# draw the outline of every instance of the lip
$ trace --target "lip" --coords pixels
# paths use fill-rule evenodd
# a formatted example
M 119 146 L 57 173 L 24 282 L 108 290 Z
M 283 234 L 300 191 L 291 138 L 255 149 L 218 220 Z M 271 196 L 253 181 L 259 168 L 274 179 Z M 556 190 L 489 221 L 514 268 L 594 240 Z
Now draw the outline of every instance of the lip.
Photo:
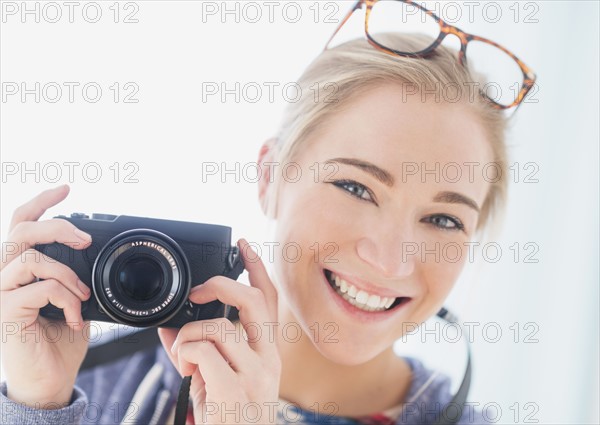
M 412 302 L 412 298 L 408 301 L 406 301 L 390 310 L 386 310 L 373 312 L 368 312 L 360 309 L 352 305 L 340 297 L 335 291 L 327 279 L 324 269 L 320 268 L 323 284 L 329 289 L 327 289 L 334 301 L 344 312 L 362 322 L 370 323 L 388 320 L 394 316 L 399 312 L 404 310 L 406 306 Z
M 370 294 L 378 295 L 381 297 L 395 298 L 402 297 L 414 298 L 405 294 L 395 293 L 379 288 L 375 287 L 366 281 L 362 279 L 344 274 L 332 269 L 328 269 L 333 273 L 354 286 L 358 289 L 361 290 L 361 289 Z

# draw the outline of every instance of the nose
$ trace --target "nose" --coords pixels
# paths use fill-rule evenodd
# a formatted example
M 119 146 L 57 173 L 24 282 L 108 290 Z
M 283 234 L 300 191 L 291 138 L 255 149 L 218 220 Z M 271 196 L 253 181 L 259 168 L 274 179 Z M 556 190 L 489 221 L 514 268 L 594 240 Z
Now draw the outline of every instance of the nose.
M 414 272 L 415 266 L 415 248 L 416 244 L 410 235 L 395 231 L 395 232 L 386 231 L 385 234 L 374 235 L 374 234 L 365 236 L 358 241 L 356 245 L 356 250 L 359 257 L 371 267 L 386 278 L 401 278 L 409 276 Z

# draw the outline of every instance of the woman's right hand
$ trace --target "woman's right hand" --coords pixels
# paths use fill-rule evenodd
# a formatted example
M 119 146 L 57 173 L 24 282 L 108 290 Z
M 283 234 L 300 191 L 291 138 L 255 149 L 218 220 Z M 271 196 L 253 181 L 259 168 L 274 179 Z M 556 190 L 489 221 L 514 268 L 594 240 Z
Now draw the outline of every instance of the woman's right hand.
M 70 402 L 77 374 L 87 350 L 87 342 L 81 310 L 81 302 L 90 299 L 90 290 L 69 267 L 41 254 L 33 248 L 36 244 L 60 242 L 74 249 L 85 249 L 91 244 L 91 236 L 81 231 L 68 221 L 59 219 L 38 221 L 45 211 L 65 199 L 69 192 L 69 187 L 65 185 L 41 193 L 14 212 L 7 239 L 3 244 L 0 272 L 1 305 L 0 314 L 2 329 L 2 363 L 7 385 L 7 396 L 12 400 L 34 408 L 51 409 L 61 408 Z M 39 315 L 39 309 L 49 303 L 63 309 L 67 323 L 51 322 Z

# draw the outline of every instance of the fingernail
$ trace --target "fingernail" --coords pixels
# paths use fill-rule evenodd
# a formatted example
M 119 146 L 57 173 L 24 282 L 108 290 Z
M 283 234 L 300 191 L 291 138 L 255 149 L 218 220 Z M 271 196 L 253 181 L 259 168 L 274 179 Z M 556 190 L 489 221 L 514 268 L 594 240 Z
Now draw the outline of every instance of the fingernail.
M 193 293 L 194 293 L 200 290 L 204 287 L 204 284 L 199 284 L 201 285 L 198 285 L 194 287 L 190 290 L 190 294 Z
M 170 352 L 171 350 L 171 354 L 175 354 L 175 350 L 176 342 L 178 341 L 175 341 L 172 346 Z
M 241 247 L 244 251 L 244 246 L 249 248 L 251 251 L 255 253 L 255 251 L 251 245 L 250 245 L 246 239 L 242 238 L 241 240 L 240 238 L 241 245 L 240 249 Z
M 77 283 L 80 290 L 85 296 L 88 296 L 90 293 L 91 292 L 88 286 L 80 280 L 79 279 Z
M 77 237 L 86 242 L 90 242 L 92 240 L 91 235 L 82 231 L 79 229 L 75 228 L 74 231 L 74 233 Z

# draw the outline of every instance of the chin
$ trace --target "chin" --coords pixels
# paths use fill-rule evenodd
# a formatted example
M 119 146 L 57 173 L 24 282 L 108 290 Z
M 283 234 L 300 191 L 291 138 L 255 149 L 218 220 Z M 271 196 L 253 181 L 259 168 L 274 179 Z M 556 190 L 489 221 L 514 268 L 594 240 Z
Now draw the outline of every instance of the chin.
M 353 335 L 351 330 L 339 328 L 338 332 L 334 332 L 322 333 L 327 336 L 316 340 L 313 332 L 310 333 L 310 340 L 321 355 L 333 363 L 348 366 L 356 366 L 370 361 L 388 347 L 383 347 L 380 345 L 382 341 L 375 342 L 372 336 L 367 339 L 358 339 Z

